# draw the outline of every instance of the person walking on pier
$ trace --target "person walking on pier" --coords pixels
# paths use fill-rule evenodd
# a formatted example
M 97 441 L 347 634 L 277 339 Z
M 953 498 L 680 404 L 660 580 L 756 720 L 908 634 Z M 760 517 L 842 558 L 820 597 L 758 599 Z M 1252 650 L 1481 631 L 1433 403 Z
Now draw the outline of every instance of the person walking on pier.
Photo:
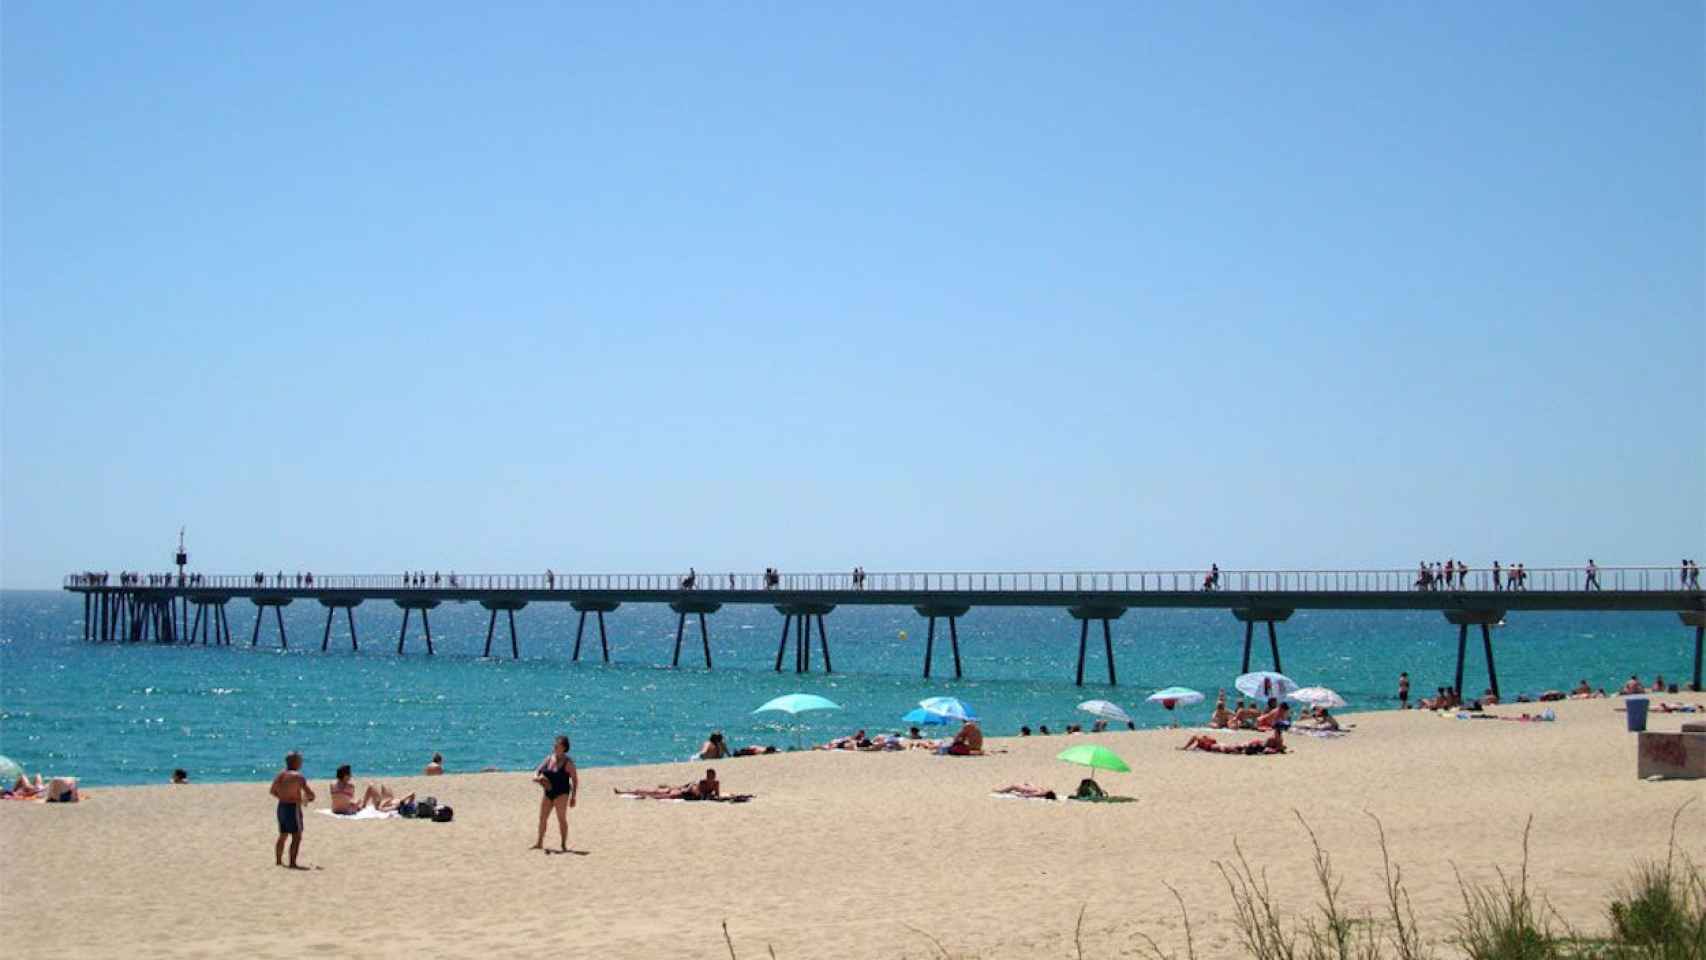
M 1499 561 L 1495 560 L 1492 565 L 1491 570 L 1493 589 L 1496 593 L 1502 591 L 1501 576 L 1501 567 Z
M 683 577 L 680 582 L 681 588 L 685 590 L 694 590 L 696 583 L 696 569 L 690 566 L 689 574 Z
M 1598 570 L 1597 566 L 1592 558 L 1590 558 L 1585 569 L 1585 577 L 1584 590 L 1597 590 L 1601 589 L 1598 578 Z

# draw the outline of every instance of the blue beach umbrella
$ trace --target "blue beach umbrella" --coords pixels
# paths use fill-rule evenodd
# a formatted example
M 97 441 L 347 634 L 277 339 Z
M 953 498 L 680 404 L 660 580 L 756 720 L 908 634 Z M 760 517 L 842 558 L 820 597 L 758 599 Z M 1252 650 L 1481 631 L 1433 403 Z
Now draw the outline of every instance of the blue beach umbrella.
M 811 694 L 795 693 L 774 698 L 753 711 L 754 714 L 769 711 L 779 711 L 794 714 L 818 710 L 839 710 L 841 706 L 823 697 Z
M 0 780 L 5 788 L 9 789 L 23 773 L 21 765 L 6 756 L 0 755 Z
M 755 714 L 770 711 L 779 711 L 794 715 L 806 712 L 824 710 L 840 710 L 841 706 L 823 697 L 811 694 L 795 693 L 774 698 L 752 712 Z M 801 730 L 796 726 L 796 746 L 801 745 Z
M 973 708 L 956 698 L 950 697 L 933 697 L 920 701 L 919 707 L 924 710 L 938 715 L 948 720 L 967 721 L 977 722 L 978 718 Z
M 901 716 L 901 722 L 918 725 L 942 725 L 949 722 L 948 718 L 942 715 L 928 711 L 921 707 L 917 707 Z

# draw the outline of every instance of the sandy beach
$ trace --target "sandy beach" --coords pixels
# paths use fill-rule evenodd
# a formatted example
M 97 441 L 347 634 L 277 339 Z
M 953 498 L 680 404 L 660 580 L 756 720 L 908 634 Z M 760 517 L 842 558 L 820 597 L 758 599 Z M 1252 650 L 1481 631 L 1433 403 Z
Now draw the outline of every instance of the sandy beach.
M 725 790 L 759 795 L 746 805 L 621 800 L 611 788 L 687 782 L 704 764 L 587 769 L 566 856 L 531 851 L 539 791 L 522 772 L 389 780 L 395 790 L 429 792 L 455 807 L 456 822 L 342 821 L 311 812 L 302 856 L 314 870 L 294 873 L 273 866 L 274 812 L 264 783 L 94 789 L 82 805 L 0 804 L 0 938 L 70 956 L 471 956 L 728 957 L 720 925 L 726 918 L 740 957 L 941 957 L 1004 957 L 1074 957 L 1073 927 L 1082 906 L 1084 956 L 1138 956 L 1143 932 L 1170 949 L 1184 947 L 1170 883 L 1188 902 L 1201 956 L 1240 956 L 1218 861 L 1233 856 L 1233 840 L 1269 875 L 1286 905 L 1306 909 L 1314 900 L 1308 839 L 1291 812 L 1300 811 L 1323 839 L 1354 906 L 1375 907 L 1381 862 L 1372 815 L 1379 816 L 1428 935 L 1443 942 L 1460 899 L 1452 868 L 1477 881 L 1519 861 L 1524 821 L 1533 816 L 1530 877 L 1562 915 L 1584 928 L 1603 928 L 1605 901 L 1637 856 L 1662 856 L 1673 812 L 1693 798 L 1678 833 L 1697 855 L 1706 851 L 1706 781 L 1638 782 L 1634 745 L 1615 700 L 1556 703 L 1557 723 L 1466 721 L 1419 712 L 1350 715 L 1353 732 L 1336 740 L 1293 736 L 1289 756 L 1247 757 L 1178 752 L 1183 730 L 989 740 L 991 756 L 953 759 L 922 753 L 798 753 L 717 762 Z M 1069 792 L 1083 772 L 1052 757 L 1076 742 L 1104 743 L 1128 759 L 1134 773 L 1101 775 L 1103 785 L 1134 803 L 1088 804 L 992 798 L 992 787 L 1026 781 Z M 1655 714 L 1649 728 L 1672 731 L 1693 714 Z M 308 757 L 310 773 L 328 770 L 338 757 Z M 1706 705 L 1706 696 L 1681 693 L 1663 699 Z M 1510 717 L 1538 704 L 1495 708 Z

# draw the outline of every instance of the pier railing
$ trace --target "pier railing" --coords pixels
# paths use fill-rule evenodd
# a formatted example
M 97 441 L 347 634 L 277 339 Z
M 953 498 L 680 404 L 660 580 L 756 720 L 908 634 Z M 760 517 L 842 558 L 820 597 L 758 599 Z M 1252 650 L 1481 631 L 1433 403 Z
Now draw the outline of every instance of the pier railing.
M 1691 580 L 1678 565 L 1598 567 L 1594 584 L 1584 567 L 1525 568 L 1522 582 L 1512 583 L 1509 570 L 1472 569 L 1450 581 L 1424 585 L 1419 569 L 1333 570 L 1220 570 L 1218 581 L 1211 584 L 1209 570 L 980 572 L 866 572 L 859 582 L 852 573 L 782 573 L 773 584 L 764 573 L 699 571 L 689 585 L 686 573 L 583 574 L 554 572 L 523 574 L 462 573 L 311 575 L 277 572 L 257 575 L 137 574 L 132 582 L 121 582 L 118 574 L 79 573 L 66 576 L 65 587 L 360 590 L 441 592 L 449 590 L 598 592 L 613 591 L 730 591 L 954 593 L 997 592 L 1068 593 L 1222 591 L 1264 593 L 1309 592 L 1371 593 L 1428 590 L 1443 592 L 1675 591 L 1700 589 L 1696 574 Z

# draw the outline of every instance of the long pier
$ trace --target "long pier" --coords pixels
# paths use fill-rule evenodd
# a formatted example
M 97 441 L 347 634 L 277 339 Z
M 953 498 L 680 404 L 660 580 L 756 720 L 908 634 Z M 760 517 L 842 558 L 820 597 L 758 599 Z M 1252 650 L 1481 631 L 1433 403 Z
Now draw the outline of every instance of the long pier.
M 244 599 L 256 607 L 250 646 L 257 645 L 270 607 L 280 646 L 289 647 L 281 609 L 295 601 L 319 602 L 327 614 L 321 649 L 328 650 L 337 611 L 345 611 L 352 650 L 359 648 L 352 609 L 366 602 L 390 602 L 402 612 L 396 652 L 406 652 L 411 618 L 418 613 L 426 653 L 434 652 L 429 613 L 444 602 L 477 602 L 490 612 L 484 655 L 490 657 L 500 614 L 506 618 L 512 658 L 520 653 L 515 614 L 533 603 L 566 603 L 580 614 L 571 657 L 580 660 L 589 614 L 595 618 L 603 662 L 610 661 L 605 617 L 626 604 L 665 603 L 679 616 L 671 666 L 679 667 L 689 617 L 696 618 L 705 669 L 712 668 L 707 617 L 727 605 L 769 605 L 783 617 L 774 670 L 782 671 L 792 636 L 794 672 L 812 672 L 814 629 L 823 671 L 832 671 L 826 616 L 840 605 L 909 606 L 928 621 L 922 676 L 932 676 L 939 620 L 945 627 L 956 679 L 963 677 L 957 621 L 979 606 L 1061 607 L 1080 624 L 1076 682 L 1083 686 L 1093 620 L 1100 622 L 1108 684 L 1117 685 L 1111 625 L 1135 608 L 1225 609 L 1243 626 L 1242 671 L 1250 670 L 1256 625 L 1263 625 L 1274 670 L 1283 669 L 1277 626 L 1298 610 L 1439 611 L 1458 632 L 1455 688 L 1461 692 L 1470 627 L 1479 627 L 1490 690 L 1499 691 L 1490 627 L 1517 611 L 1674 611 L 1694 633 L 1693 689 L 1702 689 L 1702 654 L 1706 641 L 1706 595 L 1693 575 L 1678 566 L 1527 569 L 1519 582 L 1503 570 L 1470 569 L 1443 580 L 1424 582 L 1417 570 L 1217 570 L 1033 572 L 574 574 L 429 574 L 321 576 L 279 573 L 242 575 L 77 573 L 65 577 L 64 589 L 84 596 L 84 639 L 99 642 L 232 643 L 227 604 Z

